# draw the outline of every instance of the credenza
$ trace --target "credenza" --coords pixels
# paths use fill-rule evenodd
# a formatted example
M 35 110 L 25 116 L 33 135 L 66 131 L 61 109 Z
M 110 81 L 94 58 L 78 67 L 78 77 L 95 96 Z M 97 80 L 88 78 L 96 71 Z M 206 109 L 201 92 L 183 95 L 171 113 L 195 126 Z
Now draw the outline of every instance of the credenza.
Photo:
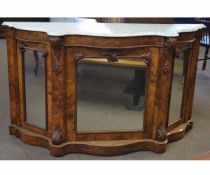
M 8 54 L 9 85 L 11 117 L 10 134 L 14 135 L 26 143 L 44 147 L 49 149 L 51 154 L 55 156 L 60 156 L 70 153 L 85 153 L 99 155 L 118 155 L 141 150 L 147 150 L 159 153 L 164 152 L 168 143 L 181 139 L 192 127 L 193 122 L 191 118 L 197 65 L 199 49 L 200 35 L 201 31 L 205 26 L 201 24 L 142 24 L 88 23 L 45 22 L 41 23 L 19 22 L 5 22 Z

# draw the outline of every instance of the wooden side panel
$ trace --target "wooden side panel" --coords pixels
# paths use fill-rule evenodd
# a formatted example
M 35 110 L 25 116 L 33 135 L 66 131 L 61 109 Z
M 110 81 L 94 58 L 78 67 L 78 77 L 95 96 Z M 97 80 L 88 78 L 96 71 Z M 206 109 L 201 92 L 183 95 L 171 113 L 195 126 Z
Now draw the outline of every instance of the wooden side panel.
M 9 82 L 10 103 L 11 122 L 11 124 L 15 124 L 19 125 L 20 121 L 19 116 L 19 102 L 18 83 L 18 75 L 17 70 L 18 72 L 17 57 L 16 45 L 15 34 L 15 29 L 9 28 L 8 27 L 6 31 L 7 37 L 7 48 L 8 64 Z
M 66 79 L 67 94 L 66 103 L 66 123 L 67 133 L 67 137 L 69 141 L 75 141 L 76 129 L 77 124 L 76 120 L 77 110 L 77 106 L 76 108 L 77 103 L 76 98 L 77 100 L 77 80 L 76 76 L 77 72 L 76 62 L 74 58 L 73 49 L 74 48 L 67 48 L 66 51 L 66 76 L 67 74 Z
M 66 137 L 65 120 L 66 115 L 65 114 L 65 104 L 66 88 L 64 84 L 66 65 L 64 55 L 64 51 L 62 38 L 58 37 L 50 37 L 51 49 L 51 54 L 49 59 L 51 59 L 52 67 L 51 66 L 52 72 L 52 77 L 51 81 L 52 85 L 52 91 L 50 92 L 52 96 L 52 113 L 51 120 L 52 138 L 52 142 L 55 144 L 59 144 L 64 141 L 65 141 Z
M 25 87 L 24 82 L 25 84 L 24 75 L 24 50 L 21 51 L 20 47 L 20 43 L 18 41 L 16 46 L 17 52 L 17 57 L 18 73 L 18 83 L 19 87 L 18 85 L 19 93 L 19 106 L 20 114 L 19 112 L 20 121 L 20 125 L 23 126 L 24 126 L 24 125 L 26 118 L 25 109 L 26 111 L 25 106 L 26 108 L 25 101 Z
M 155 122 L 156 124 L 155 117 L 155 108 L 156 102 L 155 98 L 157 90 L 158 76 L 157 77 L 158 73 L 159 55 L 159 48 L 152 48 L 150 49 L 151 59 L 151 64 L 148 66 L 150 67 L 149 72 L 147 85 L 146 90 L 147 88 L 147 105 L 146 110 L 145 112 L 147 117 L 145 123 L 145 128 L 146 138 L 151 138 L 152 136 L 152 131 L 153 133 Z
M 191 89 L 192 85 L 192 83 L 190 79 L 189 79 L 191 72 L 191 64 L 194 47 L 193 49 L 194 44 L 195 46 L 197 32 L 190 32 L 188 33 L 181 33 L 177 40 L 175 48 L 175 51 L 179 53 L 182 52 L 184 52 L 184 64 L 186 64 L 183 69 L 183 73 L 186 73 L 184 82 L 184 86 L 183 93 L 181 109 L 180 114 L 180 118 L 176 118 L 178 119 L 172 123 L 168 123 L 167 131 L 170 131 L 176 128 L 182 124 L 183 123 L 188 122 L 188 120 L 185 120 L 185 119 L 187 115 L 188 106 L 186 105 L 190 99 L 191 98 L 189 94 L 189 89 Z M 171 81 L 172 83 L 173 77 L 173 71 L 172 74 Z M 197 45 L 197 46 L 199 50 L 199 45 Z M 169 107 L 170 105 L 170 99 L 169 101 Z M 192 108 L 192 107 L 193 106 L 189 107 Z M 168 118 L 170 117 L 169 115 Z
M 158 67 L 158 72 L 157 76 L 158 80 L 157 87 L 157 91 L 155 99 L 155 105 L 156 103 L 155 110 L 155 114 L 153 128 L 153 134 L 152 138 L 154 139 L 165 140 L 167 135 L 166 131 L 168 119 L 169 106 L 170 94 L 170 89 L 172 77 L 172 73 L 173 69 L 172 70 L 173 56 L 173 52 L 175 45 L 176 39 L 172 38 L 165 38 L 164 48 L 161 48 L 160 51 L 159 59 L 160 59 Z M 161 135 L 160 131 L 161 132 L 163 133 Z
M 53 122 L 53 111 L 52 100 L 53 84 L 53 80 L 52 82 L 53 77 L 52 62 L 52 54 L 50 45 L 48 45 L 46 46 L 47 52 L 47 57 L 44 59 L 48 59 L 46 61 L 46 68 L 45 66 L 46 72 L 46 89 L 47 105 L 47 121 L 47 136 L 50 137 L 51 137 L 53 132 L 52 128 Z
M 49 126 L 51 121 L 49 116 L 51 116 L 52 112 L 51 101 L 51 97 L 48 92 L 51 90 L 51 83 L 50 85 L 51 79 L 51 69 L 48 68 L 51 64 L 50 60 L 47 56 L 49 52 L 49 45 L 42 44 L 38 43 L 35 44 L 33 43 L 16 40 L 16 47 L 15 45 L 17 56 L 16 54 L 17 70 L 17 81 L 17 85 L 19 105 L 19 114 L 18 112 L 19 124 L 17 125 L 31 130 L 38 133 L 49 136 L 49 134 L 51 131 L 51 127 L 48 127 Z M 25 95 L 25 80 L 24 69 L 25 71 L 24 64 L 24 53 L 28 48 L 36 50 L 40 49 L 44 49 L 46 56 L 44 57 L 46 65 L 46 74 L 45 72 L 46 78 L 46 85 L 45 83 L 46 89 L 46 119 L 46 124 L 47 126 L 46 130 L 33 125 L 29 123 L 27 123 L 26 118 L 26 109 L 27 107 Z
M 188 100 L 186 100 L 185 109 L 185 116 L 184 121 L 186 122 L 190 120 L 191 120 L 192 110 L 193 104 L 193 100 L 195 85 L 196 76 L 197 68 L 198 57 L 200 45 L 200 41 L 201 31 L 197 32 L 196 33 L 196 40 L 193 45 L 192 49 L 190 53 L 189 58 L 187 74 L 187 86 L 185 91 L 186 95 L 188 98 Z

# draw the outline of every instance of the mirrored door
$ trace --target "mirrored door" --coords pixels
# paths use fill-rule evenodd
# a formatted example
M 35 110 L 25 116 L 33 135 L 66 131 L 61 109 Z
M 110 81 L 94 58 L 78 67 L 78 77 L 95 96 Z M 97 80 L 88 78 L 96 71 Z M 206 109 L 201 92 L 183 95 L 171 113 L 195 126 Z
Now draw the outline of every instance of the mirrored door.
M 178 56 L 174 58 L 173 69 L 173 75 L 171 89 L 170 110 L 169 108 L 169 124 L 171 124 L 181 119 L 182 117 L 182 112 L 184 89 L 185 80 L 187 68 L 188 52 L 186 51 L 184 52 L 180 52 Z
M 42 129 L 47 129 L 47 123 L 46 118 L 47 114 L 46 87 L 46 59 L 43 55 L 43 53 L 36 50 L 30 49 L 25 49 L 22 53 L 23 78 L 23 82 L 25 103 L 25 122 L 33 126 L 38 127 Z
M 116 63 L 107 63 L 106 59 L 101 58 L 96 60 L 85 59 L 78 64 L 77 71 L 77 80 L 78 78 L 77 86 L 77 132 L 109 132 L 132 131 L 142 131 L 144 124 L 145 92 L 147 73 L 147 67 L 143 60 L 140 60 L 135 63 L 135 67 L 132 66 L 133 61 L 120 60 Z

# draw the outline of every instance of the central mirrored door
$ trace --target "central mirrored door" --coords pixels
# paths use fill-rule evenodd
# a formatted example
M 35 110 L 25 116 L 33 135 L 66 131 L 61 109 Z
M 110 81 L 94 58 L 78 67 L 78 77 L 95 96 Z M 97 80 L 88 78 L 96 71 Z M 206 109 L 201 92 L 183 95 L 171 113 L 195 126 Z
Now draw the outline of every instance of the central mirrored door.
M 144 117 L 146 85 L 147 69 L 147 65 L 145 64 L 143 59 L 139 60 L 134 63 L 132 61 L 120 60 L 116 63 L 109 63 L 104 59 L 101 58 L 96 60 L 92 59 L 84 59 L 79 65 L 78 63 L 77 72 L 77 132 L 98 132 L 131 131 L 142 131 L 144 124 Z M 135 63 L 135 67 L 133 66 Z

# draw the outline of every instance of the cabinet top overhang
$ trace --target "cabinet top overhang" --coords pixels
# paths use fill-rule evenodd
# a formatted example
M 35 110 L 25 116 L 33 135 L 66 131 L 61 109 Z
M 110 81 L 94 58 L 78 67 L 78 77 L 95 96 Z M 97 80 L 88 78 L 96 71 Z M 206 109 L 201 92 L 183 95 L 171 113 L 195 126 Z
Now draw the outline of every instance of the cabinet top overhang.
M 171 37 L 175 37 L 179 36 L 179 33 L 188 32 L 193 32 L 206 27 L 202 24 L 136 24 L 114 23 L 91 23 L 83 22 L 85 23 L 57 22 L 4 22 L 3 25 L 17 29 L 23 30 L 30 31 L 44 32 L 51 36 L 77 35 L 95 36 L 102 37 L 124 37 L 147 36 L 158 36 Z

